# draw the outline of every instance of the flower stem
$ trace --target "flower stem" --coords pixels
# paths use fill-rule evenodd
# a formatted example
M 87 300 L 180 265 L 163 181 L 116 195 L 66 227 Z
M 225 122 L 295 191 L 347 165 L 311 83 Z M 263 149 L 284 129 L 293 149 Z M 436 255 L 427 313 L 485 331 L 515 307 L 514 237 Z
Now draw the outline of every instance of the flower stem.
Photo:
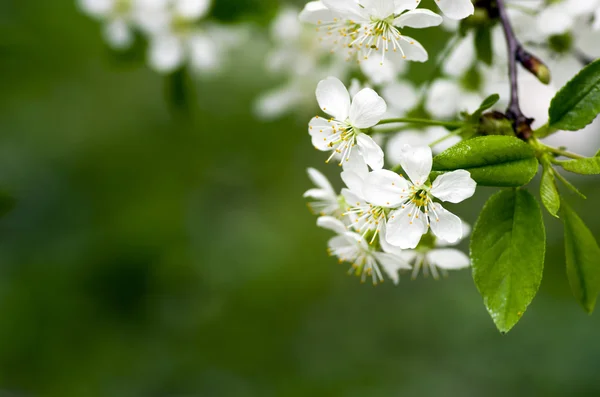
M 382 120 L 377 125 L 383 125 L 397 123 L 405 123 L 418 124 L 432 126 L 441 126 L 455 129 L 464 126 L 464 122 L 450 121 L 444 121 L 434 120 L 415 118 L 395 118 Z
M 558 155 L 573 159 L 584 159 L 585 157 L 575 153 L 545 145 L 540 143 L 541 147 L 548 152 Z
M 459 135 L 464 130 L 461 128 L 459 128 L 438 139 L 428 145 L 431 147 L 433 147 L 438 144 L 443 142 L 448 139 L 455 136 Z

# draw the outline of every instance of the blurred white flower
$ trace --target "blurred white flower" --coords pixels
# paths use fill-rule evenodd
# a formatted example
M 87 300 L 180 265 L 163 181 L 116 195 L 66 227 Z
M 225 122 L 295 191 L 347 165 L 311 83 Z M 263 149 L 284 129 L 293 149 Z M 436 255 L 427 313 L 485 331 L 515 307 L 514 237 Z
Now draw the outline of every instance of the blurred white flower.
M 383 151 L 363 130 L 372 127 L 377 124 L 385 113 L 387 107 L 385 101 L 376 92 L 369 88 L 362 89 L 351 101 L 348 91 L 342 82 L 334 77 L 330 77 L 318 83 L 316 95 L 320 108 L 333 118 L 327 119 L 318 116 L 313 118 L 309 124 L 309 133 L 312 138 L 312 143 L 320 151 L 334 151 L 329 159 L 333 158 L 336 154 L 341 156 L 341 163 L 347 161 L 355 148 L 369 166 L 374 169 L 379 169 L 383 167 Z
M 458 20 L 466 18 L 474 13 L 474 6 L 471 0 L 435 0 L 435 3 L 445 15 L 449 18 L 454 20 Z M 416 0 L 417 4 L 419 4 L 421 0 Z
M 446 128 L 439 126 L 431 126 L 420 129 L 413 129 L 403 130 L 397 133 L 388 140 L 385 153 L 387 162 L 394 165 L 399 164 L 403 155 L 403 149 L 406 144 L 414 147 L 421 146 L 431 146 L 433 153 L 439 153 L 457 144 L 462 139 L 458 136 L 451 136 L 445 139 L 450 133 Z M 441 141 L 433 146 L 430 145 L 439 141 Z
M 103 35 L 108 44 L 113 48 L 119 50 L 123 50 L 128 48 L 133 44 L 134 38 L 134 32 L 133 32 L 136 14 L 144 11 L 140 9 L 143 5 L 143 1 L 133 0 L 78 0 L 79 8 L 85 13 L 94 18 L 104 22 Z
M 317 220 L 317 225 L 323 228 L 331 230 L 339 234 L 328 241 L 328 250 L 329 254 L 335 256 L 339 259 L 340 263 L 345 262 L 353 264 L 347 273 L 352 274 L 356 274 L 364 283 L 370 276 L 374 285 L 384 281 L 383 274 L 380 267 L 396 285 L 399 281 L 398 271 L 401 269 L 411 269 L 410 265 L 400 256 L 395 254 L 378 251 L 373 245 L 368 244 L 362 236 L 358 234 L 347 230 L 346 226 L 342 222 L 335 218 L 331 217 L 322 217 Z
M 452 203 L 461 202 L 475 194 L 476 183 L 470 176 L 470 172 L 463 170 L 458 170 L 441 175 L 430 186 L 428 182 L 432 167 L 432 152 L 428 146 L 414 148 L 406 144 L 403 149 L 400 164 L 411 180 L 406 179 L 394 172 L 386 170 L 372 171 L 367 178 L 363 190 L 366 200 L 376 206 L 385 206 L 389 208 L 397 208 L 388 215 L 386 238 L 387 242 L 402 249 L 414 249 L 418 245 L 422 235 L 431 227 L 432 232 L 438 237 L 451 243 L 458 241 L 463 236 L 462 223 L 460 218 L 446 210 L 438 203 L 433 203 L 433 198 Z
M 308 205 L 312 212 L 323 216 L 327 215 L 339 218 L 342 213 L 339 199 L 328 179 L 320 172 L 313 168 L 307 168 L 308 176 L 316 187 L 305 192 L 303 197 L 313 199 L 308 204 Z
M 342 49 L 349 52 L 350 57 L 356 54 L 359 60 L 366 60 L 374 53 L 379 53 L 380 64 L 384 63 L 386 56 L 397 54 L 405 59 L 422 62 L 428 59 L 427 53 L 421 44 L 412 38 L 401 34 L 401 29 L 405 27 L 416 28 L 425 28 L 440 25 L 443 20 L 440 16 L 426 9 L 415 9 L 419 2 L 411 0 L 363 0 L 359 1 L 337 0 L 310 1 L 305 7 L 300 16 L 303 21 L 314 24 L 321 33 L 323 41 L 328 42 L 333 49 Z

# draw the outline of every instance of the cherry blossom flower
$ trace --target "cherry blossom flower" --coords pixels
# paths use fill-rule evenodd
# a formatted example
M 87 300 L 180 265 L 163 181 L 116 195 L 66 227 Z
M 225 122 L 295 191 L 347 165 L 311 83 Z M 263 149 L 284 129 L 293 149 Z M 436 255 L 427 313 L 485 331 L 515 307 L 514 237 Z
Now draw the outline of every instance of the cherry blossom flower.
M 374 286 L 384 281 L 382 270 L 397 285 L 399 281 L 398 271 L 401 269 L 411 269 L 411 266 L 406 262 L 404 258 L 396 254 L 378 251 L 374 245 L 368 244 L 362 236 L 347 229 L 343 222 L 333 217 L 320 217 L 317 222 L 317 226 L 334 231 L 338 235 L 329 240 L 328 245 L 328 251 L 330 255 L 335 256 L 339 259 L 340 263 L 347 262 L 352 264 L 347 274 L 354 274 L 359 277 L 363 283 L 370 277 Z
M 452 203 L 461 202 L 475 194 L 476 183 L 470 176 L 470 172 L 463 170 L 457 170 L 441 175 L 432 184 L 428 182 L 432 167 L 432 153 L 429 147 L 413 147 L 405 144 L 400 163 L 410 180 L 406 179 L 394 172 L 386 170 L 379 170 L 371 172 L 365 181 L 363 191 L 366 199 L 373 205 L 396 209 L 389 213 L 388 217 L 386 238 L 387 242 L 402 249 L 414 249 L 418 245 L 422 235 L 426 233 L 430 226 L 434 235 L 451 243 L 458 241 L 463 236 L 462 223 L 460 218 L 443 208 L 441 204 L 434 202 L 433 198 Z
M 385 101 L 373 90 L 369 88 L 363 89 L 355 95 L 351 101 L 348 91 L 342 82 L 334 77 L 329 77 L 318 84 L 316 92 L 317 101 L 322 110 L 333 118 L 328 119 L 317 116 L 312 119 L 309 124 L 309 133 L 312 138 L 313 145 L 320 151 L 333 151 L 328 161 L 338 154 L 341 159 L 340 165 L 349 159 L 355 148 L 372 169 L 382 169 L 384 155 L 382 150 L 364 130 L 376 125 L 385 113 L 387 108 Z
M 380 63 L 383 64 L 387 54 L 399 54 L 403 58 L 414 61 L 425 62 L 428 58 L 427 52 L 421 44 L 412 38 L 402 34 L 401 29 L 405 27 L 416 28 L 425 28 L 440 25 L 443 19 L 438 15 L 426 9 L 415 9 L 419 1 L 409 0 L 325 0 L 309 2 L 306 6 L 300 16 L 303 21 L 317 25 L 317 29 L 322 33 L 322 40 L 330 42 L 334 50 L 338 48 L 349 52 L 350 56 L 357 54 L 359 61 L 368 59 L 372 53 L 378 52 L 380 56 Z
M 104 22 L 103 35 L 108 44 L 113 48 L 119 50 L 123 50 L 128 48 L 133 44 L 134 38 L 133 28 L 136 13 L 141 12 L 140 8 L 144 2 L 133 0 L 79 0 L 78 4 L 81 10 L 92 17 Z
M 471 0 L 435 0 L 435 3 L 444 14 L 446 16 L 451 19 L 460 20 L 466 18 L 474 13 L 474 6 Z M 417 6 L 422 0 L 416 0 Z

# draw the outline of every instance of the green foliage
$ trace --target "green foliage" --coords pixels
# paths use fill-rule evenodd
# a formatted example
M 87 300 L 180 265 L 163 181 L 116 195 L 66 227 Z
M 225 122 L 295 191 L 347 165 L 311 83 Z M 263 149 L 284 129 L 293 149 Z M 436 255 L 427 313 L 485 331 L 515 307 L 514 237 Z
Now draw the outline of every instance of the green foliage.
M 537 172 L 538 164 L 534 150 L 527 144 L 517 138 L 505 136 L 485 136 L 463 141 L 443 152 L 434 158 L 433 165 L 433 170 L 440 173 L 447 172 L 459 169 L 464 169 L 470 172 L 472 177 L 479 185 L 505 187 L 517 187 L 522 186 L 530 182 Z
M 583 199 L 587 199 L 587 197 L 582 193 L 572 184 L 564 177 L 558 172 L 554 172 L 554 175 L 570 190 L 581 198 Z
M 487 309 L 499 331 L 508 332 L 519 320 L 537 293 L 542 277 L 545 253 L 545 231 L 540 207 L 533 196 L 525 190 L 511 190 L 502 191 L 492 196 L 486 204 L 475 226 L 471 242 L 471 257 L 473 269 L 473 278 Z
M 477 57 L 478 59 L 488 65 L 492 65 L 493 59 L 491 27 L 490 25 L 484 25 L 476 30 L 475 35 L 475 46 Z
M 557 129 L 575 131 L 583 128 L 592 122 L 600 112 L 600 60 L 597 60 L 586 67 L 559 91 L 552 101 L 549 111 L 549 126 L 553 129 Z
M 560 207 L 560 196 L 556 184 L 556 182 L 552 165 L 548 159 L 546 158 L 542 159 L 543 171 L 540 186 L 540 194 L 542 202 L 551 215 L 558 218 L 558 214 Z
M 489 96 L 481 103 L 481 104 L 479 108 L 471 115 L 470 119 L 474 122 L 478 122 L 482 115 L 485 111 L 491 108 L 500 100 L 500 96 L 497 94 L 493 94 Z
M 567 268 L 567 274 L 572 292 L 585 311 L 589 313 L 593 312 L 598 294 L 600 291 L 600 249 L 594 236 L 581 219 L 566 202 L 562 201 L 562 206 L 561 213 L 564 224 L 565 251 Z
M 591 158 L 578 159 L 574 160 L 562 161 L 558 164 L 566 170 L 570 172 L 586 175 L 595 175 L 600 174 L 600 157 L 593 157 Z

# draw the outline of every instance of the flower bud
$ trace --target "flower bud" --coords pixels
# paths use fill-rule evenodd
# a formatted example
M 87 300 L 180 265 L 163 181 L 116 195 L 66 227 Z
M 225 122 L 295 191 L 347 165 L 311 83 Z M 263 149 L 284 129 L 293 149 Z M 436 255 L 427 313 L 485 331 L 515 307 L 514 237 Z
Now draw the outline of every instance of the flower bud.
M 517 59 L 525 69 L 526 69 L 531 73 L 538 78 L 539 81 L 546 85 L 550 83 L 551 79 L 551 74 L 548 68 L 540 59 L 521 48 L 517 53 Z

